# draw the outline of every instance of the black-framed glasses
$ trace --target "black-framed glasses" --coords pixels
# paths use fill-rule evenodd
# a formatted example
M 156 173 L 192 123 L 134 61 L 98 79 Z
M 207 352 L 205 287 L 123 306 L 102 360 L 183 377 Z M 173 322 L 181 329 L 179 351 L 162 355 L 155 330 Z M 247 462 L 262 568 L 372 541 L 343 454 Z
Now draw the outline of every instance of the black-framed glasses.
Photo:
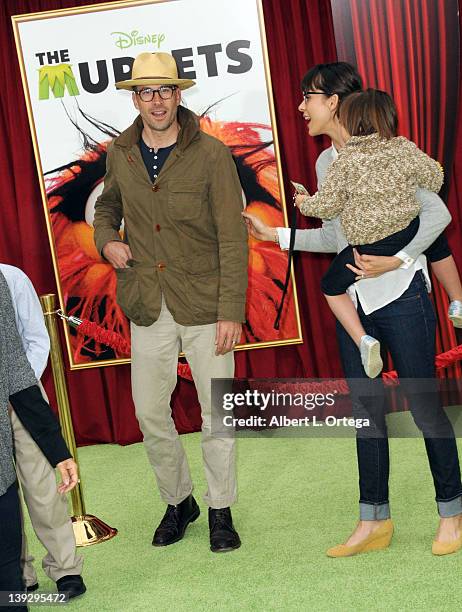
M 322 95 L 329 96 L 333 95 L 332 93 L 315 91 L 305 90 L 303 90 L 302 93 L 304 100 L 307 101 L 309 96 L 312 95 Z
M 152 101 L 157 93 L 162 100 L 167 100 L 172 98 L 174 92 L 178 87 L 175 85 L 166 85 L 155 89 L 148 87 L 135 91 L 135 92 L 140 98 L 144 102 L 148 102 Z

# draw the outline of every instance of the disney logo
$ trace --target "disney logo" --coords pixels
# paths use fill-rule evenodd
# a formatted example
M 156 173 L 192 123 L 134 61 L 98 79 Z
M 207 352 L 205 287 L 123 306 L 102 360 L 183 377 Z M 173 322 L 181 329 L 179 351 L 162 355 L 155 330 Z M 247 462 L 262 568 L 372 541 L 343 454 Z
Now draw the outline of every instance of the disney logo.
M 111 34 L 117 37 L 115 40 L 115 44 L 118 48 L 123 49 L 138 45 L 151 44 L 159 48 L 165 39 L 165 33 L 147 34 L 140 34 L 139 30 L 134 30 L 130 33 L 120 32 L 111 32 Z

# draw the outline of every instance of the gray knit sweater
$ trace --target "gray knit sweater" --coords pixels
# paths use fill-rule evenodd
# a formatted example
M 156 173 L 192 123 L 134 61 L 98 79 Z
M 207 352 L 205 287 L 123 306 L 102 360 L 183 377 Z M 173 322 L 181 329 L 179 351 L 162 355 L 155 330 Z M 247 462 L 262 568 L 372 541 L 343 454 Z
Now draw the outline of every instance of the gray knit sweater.
M 8 399 L 10 395 L 37 384 L 35 376 L 25 354 L 23 347 L 16 325 L 12 300 L 6 280 L 0 271 L 0 495 L 3 495 L 16 479 L 15 469 L 13 463 L 13 452 L 12 435 L 8 410 Z

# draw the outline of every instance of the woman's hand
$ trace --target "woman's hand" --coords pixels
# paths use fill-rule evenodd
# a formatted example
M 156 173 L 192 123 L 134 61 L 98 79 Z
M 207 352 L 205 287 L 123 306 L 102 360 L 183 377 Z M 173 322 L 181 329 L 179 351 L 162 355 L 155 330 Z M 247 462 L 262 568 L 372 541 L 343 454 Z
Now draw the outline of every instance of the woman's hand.
M 264 222 L 254 215 L 246 212 L 242 212 L 247 228 L 251 236 L 261 241 L 270 241 L 275 242 L 276 228 L 268 226 Z
M 70 458 L 57 464 L 57 468 L 61 475 L 62 483 L 58 487 L 58 492 L 62 494 L 66 493 L 74 488 L 78 482 L 78 470 L 77 465 L 74 459 Z
M 386 272 L 394 270 L 400 267 L 403 263 L 400 258 L 393 256 L 362 255 L 358 253 L 356 249 L 353 249 L 355 261 L 355 266 L 348 264 L 345 266 L 358 275 L 355 280 L 360 280 L 366 278 L 371 278 L 379 276 Z

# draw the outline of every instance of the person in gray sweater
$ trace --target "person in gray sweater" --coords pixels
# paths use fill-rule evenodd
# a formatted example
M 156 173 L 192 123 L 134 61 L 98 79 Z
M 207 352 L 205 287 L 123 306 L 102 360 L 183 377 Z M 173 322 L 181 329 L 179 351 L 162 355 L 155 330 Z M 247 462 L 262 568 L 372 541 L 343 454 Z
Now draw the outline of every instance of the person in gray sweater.
M 16 325 L 13 305 L 6 280 L 0 272 L 0 552 L 0 591 L 11 592 L 20 591 L 24 588 L 20 563 L 21 545 L 21 519 L 13 452 L 13 445 L 11 427 L 8 411 L 8 402 L 12 405 L 18 417 L 52 465 L 57 467 L 61 474 L 62 482 L 57 489 L 61 493 L 66 493 L 77 484 L 77 467 L 61 435 L 59 423 L 48 405 L 43 398 L 33 371 L 25 354 Z M 18 610 L 22 607 L 14 606 L 13 610 Z

